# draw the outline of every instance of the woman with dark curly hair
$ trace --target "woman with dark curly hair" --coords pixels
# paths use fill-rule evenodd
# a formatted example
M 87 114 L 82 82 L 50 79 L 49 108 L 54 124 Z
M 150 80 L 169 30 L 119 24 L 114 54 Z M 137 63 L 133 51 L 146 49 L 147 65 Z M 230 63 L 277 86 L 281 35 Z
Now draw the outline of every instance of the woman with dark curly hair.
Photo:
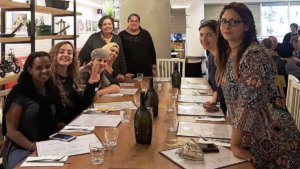
M 56 112 L 54 102 L 59 99 L 58 91 L 51 79 L 51 60 L 50 55 L 46 52 L 33 52 L 28 57 L 24 65 L 24 69 L 19 78 L 18 83 L 10 92 L 5 103 L 3 111 L 3 118 L 2 131 L 3 135 L 7 137 L 3 150 L 4 154 L 3 164 L 5 169 L 12 169 L 32 152 L 36 151 L 36 142 L 46 140 L 48 139 L 50 135 L 54 133 L 54 116 Z
M 245 4 L 234 2 L 224 6 L 219 18 L 220 28 L 218 35 L 218 46 L 219 52 L 216 58 L 217 71 L 216 72 L 217 82 L 222 86 L 228 111 L 228 116 L 232 126 L 231 145 L 231 149 L 234 155 L 240 158 L 253 162 L 254 168 L 281 168 L 283 164 L 287 165 L 283 167 L 297 169 L 300 165 L 300 134 L 289 112 L 285 109 L 284 102 L 279 96 L 278 92 L 275 86 L 276 67 L 266 49 L 259 45 L 256 36 L 255 24 L 252 13 Z M 289 148 L 288 142 L 292 142 L 297 146 L 293 146 L 293 152 Z

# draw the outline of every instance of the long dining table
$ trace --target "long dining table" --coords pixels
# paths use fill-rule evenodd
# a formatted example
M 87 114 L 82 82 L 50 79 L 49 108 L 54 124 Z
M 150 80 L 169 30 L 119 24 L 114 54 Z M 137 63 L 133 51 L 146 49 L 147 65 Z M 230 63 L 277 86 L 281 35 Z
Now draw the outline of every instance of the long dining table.
M 159 97 L 159 110 L 158 117 L 154 118 L 153 122 L 152 141 L 150 145 L 137 144 L 135 139 L 134 126 L 134 120 L 135 110 L 131 110 L 131 119 L 129 124 L 123 123 L 118 124 L 119 135 L 117 144 L 112 151 L 108 152 L 108 151 L 105 152 L 104 163 L 100 165 L 93 165 L 91 161 L 91 154 L 84 154 L 69 157 L 66 164 L 61 167 L 29 167 L 35 169 L 85 169 L 108 168 L 113 168 L 117 169 L 124 168 L 162 169 L 175 169 L 182 168 L 167 158 L 160 154 L 160 151 L 166 150 L 178 147 L 189 139 L 189 137 L 177 137 L 176 133 L 173 135 L 168 133 L 167 108 L 167 104 L 170 97 L 169 89 L 171 84 L 163 81 L 161 89 L 158 93 Z M 119 101 L 133 101 L 135 97 L 138 97 L 139 93 L 138 91 L 135 96 L 130 96 L 128 95 L 120 97 L 102 97 L 97 100 L 98 103 L 104 104 L 108 102 Z M 248 162 L 245 162 L 230 166 L 224 168 L 228 169 L 253 169 L 252 165 Z M 182 81 L 196 83 L 207 84 L 207 80 L 203 78 L 183 78 Z M 94 132 L 101 142 L 104 142 L 104 127 L 96 127 Z M 178 121 L 191 121 L 195 122 L 195 118 L 191 116 L 178 116 Z M 135 82 L 135 88 L 139 87 L 139 91 L 141 86 L 138 82 L 132 80 L 127 82 Z M 188 95 L 190 89 L 183 89 L 179 91 Z M 120 114 L 117 110 L 116 112 L 111 112 L 114 114 Z M 144 85 L 148 78 L 144 78 Z M 173 140 L 172 144 L 170 144 L 170 139 Z M 27 168 L 18 166 L 17 168 Z M 174 142 L 174 136 L 176 141 Z

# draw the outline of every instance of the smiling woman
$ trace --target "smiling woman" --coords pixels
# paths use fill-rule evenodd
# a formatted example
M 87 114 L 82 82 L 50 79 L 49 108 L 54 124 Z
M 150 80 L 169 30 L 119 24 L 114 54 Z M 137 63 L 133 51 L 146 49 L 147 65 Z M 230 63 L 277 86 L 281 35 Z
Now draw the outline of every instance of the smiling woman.
M 45 52 L 34 52 L 29 55 L 25 63 L 23 72 L 21 73 L 16 86 L 14 86 L 8 96 L 4 106 L 3 113 L 2 133 L 8 137 L 3 149 L 4 153 L 4 158 L 3 160 L 4 168 L 10 169 L 15 167 L 18 163 L 27 157 L 31 152 L 36 151 L 36 146 L 35 142 L 46 140 L 54 131 L 54 125 L 53 116 L 55 113 L 54 101 L 60 98 L 57 96 L 58 91 L 51 79 L 51 67 L 49 54 Z
M 59 88 L 61 99 L 56 102 L 57 112 L 55 118 L 57 130 L 65 126 L 64 125 L 68 123 L 85 109 L 92 104 L 95 93 L 95 87 L 94 83 L 98 82 L 100 78 L 91 78 L 89 82 L 83 92 L 81 80 L 79 78 L 79 73 L 78 71 L 79 67 L 78 63 L 78 59 L 75 53 L 75 50 L 72 44 L 68 41 L 65 41 L 58 43 L 51 49 L 50 54 L 53 61 L 52 62 L 53 73 L 52 74 L 53 80 L 55 85 Z

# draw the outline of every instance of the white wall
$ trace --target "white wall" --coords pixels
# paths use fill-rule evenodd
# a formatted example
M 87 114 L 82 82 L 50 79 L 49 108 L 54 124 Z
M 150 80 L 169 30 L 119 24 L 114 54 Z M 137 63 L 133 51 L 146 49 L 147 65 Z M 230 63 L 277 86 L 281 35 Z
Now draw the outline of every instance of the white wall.
M 91 7 L 91 5 L 87 5 L 83 6 L 82 4 L 77 4 L 77 12 L 79 12 L 83 14 L 81 16 L 77 16 L 77 22 L 79 18 L 80 19 L 82 20 L 84 24 L 84 29 L 85 27 L 85 22 L 86 20 L 97 21 L 103 16 L 101 15 L 97 15 L 96 13 L 96 9 L 102 7 L 100 6 Z M 15 52 L 16 56 L 28 56 L 28 55 L 31 51 L 31 47 L 30 43 L 25 43 L 21 44 L 7 44 L 6 47 L 6 51 L 7 53 L 11 47 Z M 36 51 L 45 51 L 49 52 L 52 46 L 51 45 L 51 40 L 37 40 L 36 43 Z M 77 38 L 77 48 L 81 48 L 84 44 L 88 38 L 94 31 L 87 31 L 79 32 L 77 29 L 77 33 L 79 36 L 79 38 Z M 70 26 L 71 27 L 67 29 L 67 35 L 71 35 L 75 32 L 73 32 L 74 28 L 73 17 L 61 17 L 63 20 L 67 22 Z M 50 25 L 51 25 L 51 15 L 47 14 L 36 13 L 35 15 L 36 19 L 41 17 L 45 18 L 44 19 L 45 24 Z M 12 21 L 12 13 L 10 12 L 5 15 L 7 20 L 8 21 Z M 45 1 L 43 0 L 38 0 L 36 5 L 45 5 Z M 73 5 L 74 4 L 70 3 L 68 10 L 72 11 L 73 9 Z M 26 36 L 26 32 L 22 31 L 21 33 L 16 34 L 22 36 Z M 11 23 L 13 22 L 7 22 L 7 28 L 12 28 Z M 30 19 L 30 12 L 21 12 L 27 14 L 27 18 Z M 55 32 L 59 31 L 59 27 L 55 25 Z M 15 0 L 13 1 L 22 2 L 26 2 L 26 0 Z M 55 23 L 59 21 L 60 19 L 61 18 L 56 18 Z M 7 32 L 11 32 L 11 29 L 7 29 L 6 33 Z M 99 31 L 98 27 L 96 31 Z M 54 42 L 58 42 L 60 41 L 56 41 Z M 0 49 L 1 51 L 1 47 L 0 45 Z

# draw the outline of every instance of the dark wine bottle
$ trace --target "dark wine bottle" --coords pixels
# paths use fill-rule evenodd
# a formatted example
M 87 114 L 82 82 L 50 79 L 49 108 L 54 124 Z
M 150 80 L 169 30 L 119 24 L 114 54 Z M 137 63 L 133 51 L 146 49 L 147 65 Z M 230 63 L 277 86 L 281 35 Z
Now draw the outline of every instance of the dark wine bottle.
M 178 67 L 178 63 L 174 63 L 174 70 L 171 76 L 172 82 L 172 87 L 175 88 L 176 88 L 180 89 L 181 85 L 181 74 L 179 72 Z
M 136 142 L 140 144 L 151 144 L 152 134 L 152 118 L 150 113 L 146 107 L 145 100 L 145 93 L 143 90 L 140 94 L 140 107 L 137 109 L 134 120 L 134 125 Z
M 159 100 L 158 95 L 155 90 L 153 86 L 153 78 L 149 78 L 148 89 L 148 90 L 146 94 L 146 106 L 148 107 L 152 107 L 153 113 L 153 117 L 157 117 L 158 115 L 158 110 Z

